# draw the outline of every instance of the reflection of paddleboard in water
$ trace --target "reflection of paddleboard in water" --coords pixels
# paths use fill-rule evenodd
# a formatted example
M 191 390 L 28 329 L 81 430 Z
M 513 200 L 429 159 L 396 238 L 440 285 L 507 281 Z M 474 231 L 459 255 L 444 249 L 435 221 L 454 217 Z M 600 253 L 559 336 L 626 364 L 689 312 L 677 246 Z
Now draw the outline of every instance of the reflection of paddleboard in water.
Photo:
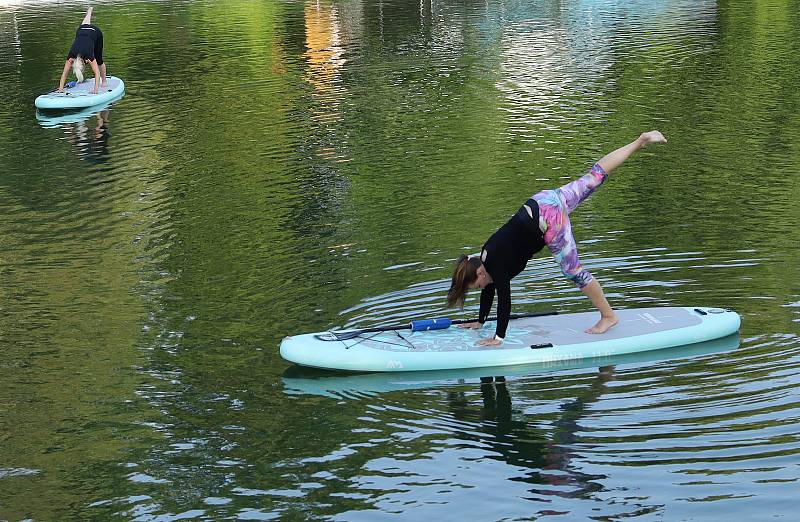
M 37 120 L 42 127 L 49 128 L 53 128 L 62 126 L 66 124 L 72 124 L 79 123 L 108 109 L 114 102 L 118 101 L 119 97 L 101 104 L 73 111 L 63 112 L 45 112 L 37 111 L 36 116 Z M 120 97 L 124 96 L 124 92 Z
M 664 307 L 618 310 L 619 323 L 603 335 L 584 333 L 597 321 L 597 312 L 562 314 L 517 318 L 510 321 L 506 337 L 501 346 L 477 346 L 479 331 L 449 327 L 450 320 L 421 321 L 423 327 L 431 330 L 409 331 L 414 327 L 392 327 L 298 335 L 285 338 L 280 345 L 280 355 L 289 362 L 317 368 L 356 371 L 402 371 L 435 370 L 550 363 L 612 356 L 679 346 L 707 341 L 726 336 L 738 331 L 741 320 L 736 312 L 715 308 Z M 488 320 L 483 333 L 492 331 L 493 323 Z
M 474 368 L 468 369 L 408 372 L 386 372 L 359 374 L 322 370 L 294 365 L 285 370 L 282 377 L 284 393 L 291 395 L 313 395 L 335 397 L 355 397 L 395 391 L 426 389 L 469 383 L 478 383 L 481 377 L 501 375 L 510 379 L 546 372 L 582 368 L 690 358 L 734 350 L 739 347 L 740 341 L 738 332 L 728 336 L 713 340 L 684 346 L 598 358 L 588 358 L 578 361 L 565 361 L 493 368 Z
M 124 83 L 119 77 L 107 76 L 107 88 L 100 87 L 98 94 L 90 94 L 96 82 L 93 77 L 71 87 L 65 86 L 64 91 L 60 93 L 55 91 L 38 96 L 35 101 L 35 106 L 40 109 L 51 110 L 86 108 L 114 100 L 124 93 Z

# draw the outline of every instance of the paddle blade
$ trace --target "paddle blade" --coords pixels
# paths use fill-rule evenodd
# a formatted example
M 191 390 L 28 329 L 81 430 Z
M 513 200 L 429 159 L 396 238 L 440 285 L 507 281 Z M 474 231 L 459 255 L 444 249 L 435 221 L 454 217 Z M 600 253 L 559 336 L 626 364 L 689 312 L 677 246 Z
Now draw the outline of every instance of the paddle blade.
M 341 332 L 331 331 L 320 334 L 313 335 L 315 338 L 322 341 L 340 341 L 349 340 L 358 337 L 363 332 L 359 330 L 353 331 L 345 331 Z

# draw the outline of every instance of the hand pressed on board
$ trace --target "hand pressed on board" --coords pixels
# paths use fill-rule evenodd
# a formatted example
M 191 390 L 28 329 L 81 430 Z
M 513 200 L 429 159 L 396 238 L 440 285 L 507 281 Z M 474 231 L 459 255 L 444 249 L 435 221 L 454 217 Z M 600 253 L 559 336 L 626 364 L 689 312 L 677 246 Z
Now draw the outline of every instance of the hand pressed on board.
M 497 346 L 501 345 L 504 341 L 494 338 L 487 338 L 477 341 L 476 345 L 479 346 Z
M 474 329 L 480 329 L 482 326 L 482 324 L 476 321 L 472 322 L 459 324 L 457 325 L 459 328 Z

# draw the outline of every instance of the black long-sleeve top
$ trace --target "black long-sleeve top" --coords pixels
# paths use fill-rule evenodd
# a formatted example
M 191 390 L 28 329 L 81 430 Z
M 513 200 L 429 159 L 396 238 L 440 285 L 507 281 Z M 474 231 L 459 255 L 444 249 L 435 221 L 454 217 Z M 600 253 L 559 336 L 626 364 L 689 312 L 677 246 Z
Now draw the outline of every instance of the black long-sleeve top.
M 510 280 L 524 270 L 528 260 L 546 245 L 538 223 L 538 205 L 535 200 L 530 199 L 524 204 L 531 208 L 534 219 L 530 216 L 524 206 L 505 224 L 489 238 L 483 247 L 481 255 L 484 267 L 494 281 L 482 290 L 480 301 L 479 323 L 484 323 L 491 309 L 496 290 L 498 296 L 496 336 L 501 338 L 505 337 L 511 311 Z

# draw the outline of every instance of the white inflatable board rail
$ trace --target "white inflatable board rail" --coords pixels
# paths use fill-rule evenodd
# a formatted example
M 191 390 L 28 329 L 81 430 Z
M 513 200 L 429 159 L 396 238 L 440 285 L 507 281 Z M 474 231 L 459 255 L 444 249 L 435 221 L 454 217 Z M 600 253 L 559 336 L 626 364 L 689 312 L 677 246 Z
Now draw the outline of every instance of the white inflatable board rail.
M 280 354 L 285 360 L 299 365 L 325 369 L 372 372 L 383 371 L 412 371 L 494 367 L 578 360 L 648 351 L 709 341 L 737 332 L 741 323 L 740 315 L 729 309 L 701 307 L 662 307 L 616 310 L 620 322 L 604 334 L 589 334 L 584 331 L 595 324 L 599 317 L 597 312 L 562 314 L 514 319 L 510 321 L 505 340 L 501 346 L 477 346 L 476 342 L 481 338 L 493 336 L 495 324 L 488 320 L 481 331 L 452 327 L 446 329 L 414 332 L 401 329 L 377 332 L 326 332 L 285 337 L 280 346 Z

